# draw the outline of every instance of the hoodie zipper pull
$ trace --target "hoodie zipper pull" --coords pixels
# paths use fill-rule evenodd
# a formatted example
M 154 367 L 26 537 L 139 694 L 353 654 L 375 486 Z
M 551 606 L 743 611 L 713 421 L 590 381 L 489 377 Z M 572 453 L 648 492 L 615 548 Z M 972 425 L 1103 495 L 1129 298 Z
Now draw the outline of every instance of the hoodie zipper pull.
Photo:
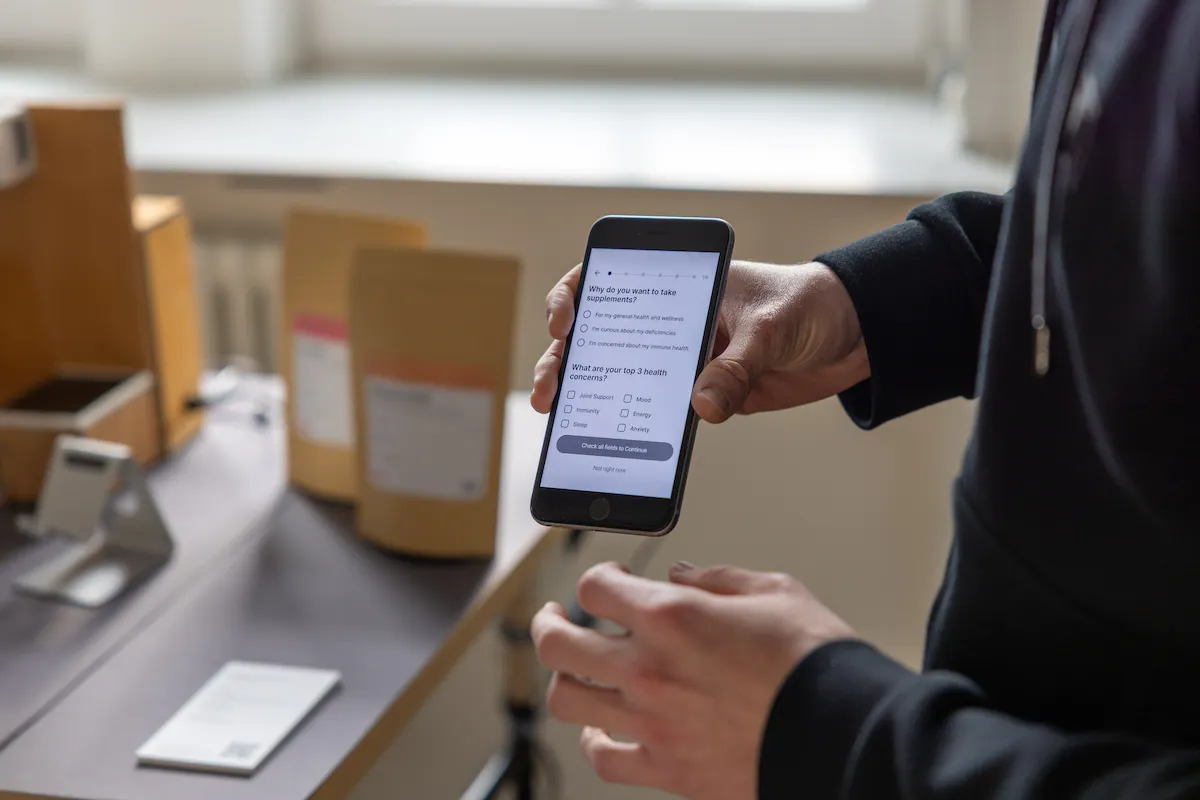
M 1058 71 L 1056 84 L 1048 85 L 1047 90 L 1053 92 L 1041 145 L 1034 196 L 1033 237 L 1031 259 L 1031 323 L 1035 334 L 1034 371 L 1039 378 L 1046 376 L 1050 368 L 1051 332 L 1046 318 L 1048 269 L 1053 241 L 1051 230 L 1054 201 L 1054 191 L 1059 152 L 1082 70 L 1087 45 L 1100 0 L 1089 0 L 1082 8 L 1082 16 L 1073 29 L 1061 32 L 1066 39 L 1063 43 L 1062 65 Z
M 1048 373 L 1050 365 L 1050 344 L 1051 334 L 1050 329 L 1042 315 L 1036 313 L 1033 318 L 1032 323 L 1035 333 L 1035 349 L 1034 366 L 1036 374 L 1041 378 Z

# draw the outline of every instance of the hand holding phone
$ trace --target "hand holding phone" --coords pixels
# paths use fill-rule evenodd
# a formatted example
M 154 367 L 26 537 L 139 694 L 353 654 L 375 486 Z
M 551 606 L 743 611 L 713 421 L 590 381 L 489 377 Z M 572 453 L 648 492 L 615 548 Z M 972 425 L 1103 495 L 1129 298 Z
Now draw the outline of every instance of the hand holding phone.
M 532 516 L 546 524 L 659 535 L 670 531 L 678 519 L 697 419 L 691 405 L 692 384 L 712 352 L 719 308 L 732 251 L 733 231 L 725 221 L 715 219 L 607 217 L 593 225 L 574 298 L 576 311 L 569 335 L 563 340 L 559 389 L 554 400 L 531 504 Z
M 870 377 L 870 366 L 853 302 L 838 278 L 827 266 L 817 262 L 789 265 L 734 261 L 730 266 L 718 318 L 714 354 L 695 382 L 692 405 L 701 419 L 713 423 L 723 422 L 736 414 L 749 414 L 795 407 L 831 397 Z M 577 266 L 564 276 L 547 297 L 548 329 L 554 340 L 535 366 L 531 405 L 542 414 L 549 413 L 558 390 L 565 340 L 575 324 L 575 300 L 581 268 Z
M 696 413 L 707 422 L 723 422 L 731 416 L 795 407 L 836 395 L 870 377 L 870 366 L 853 301 L 836 275 L 825 264 L 815 263 L 781 265 L 741 261 L 730 263 L 717 318 L 714 357 L 704 368 L 695 383 L 692 400 Z M 547 296 L 548 329 L 554 340 L 535 368 L 532 404 L 540 413 L 554 412 L 564 373 L 564 353 L 578 320 L 576 313 L 584 265 L 569 271 Z

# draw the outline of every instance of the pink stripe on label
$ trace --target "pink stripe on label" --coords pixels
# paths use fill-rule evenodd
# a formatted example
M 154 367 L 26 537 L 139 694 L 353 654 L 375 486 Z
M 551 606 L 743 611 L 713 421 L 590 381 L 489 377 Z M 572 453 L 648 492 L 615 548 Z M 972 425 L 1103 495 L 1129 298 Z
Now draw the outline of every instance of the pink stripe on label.
M 331 340 L 345 342 L 348 338 L 348 327 L 346 322 L 335 318 L 312 315 L 296 315 L 293 327 L 294 332 Z

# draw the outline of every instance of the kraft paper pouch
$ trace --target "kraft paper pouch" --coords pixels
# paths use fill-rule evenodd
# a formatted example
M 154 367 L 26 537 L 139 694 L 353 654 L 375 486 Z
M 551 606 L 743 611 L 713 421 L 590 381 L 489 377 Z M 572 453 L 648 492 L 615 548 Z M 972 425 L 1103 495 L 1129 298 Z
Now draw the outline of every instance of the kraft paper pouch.
M 357 529 L 364 538 L 388 550 L 410 555 L 438 558 L 490 557 L 495 550 L 502 431 L 509 380 L 519 263 L 507 257 L 411 250 L 361 250 L 353 267 L 350 304 L 350 337 L 359 453 L 359 500 Z
M 352 502 L 357 499 L 356 456 L 347 318 L 351 267 L 357 250 L 370 246 L 424 247 L 426 240 L 425 228 L 415 223 L 390 219 L 296 208 L 289 215 L 285 230 L 283 277 L 283 332 L 280 349 L 280 366 L 288 389 L 288 476 L 294 485 L 326 499 Z

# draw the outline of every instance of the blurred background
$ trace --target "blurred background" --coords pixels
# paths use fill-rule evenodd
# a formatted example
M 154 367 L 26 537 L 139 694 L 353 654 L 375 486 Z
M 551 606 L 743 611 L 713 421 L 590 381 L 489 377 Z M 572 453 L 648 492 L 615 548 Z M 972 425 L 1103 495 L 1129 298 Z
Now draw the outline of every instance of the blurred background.
M 302 206 L 365 211 L 425 222 L 432 246 L 516 254 L 522 262 L 513 386 L 528 388 L 533 364 L 548 342 L 542 309 L 545 292 L 581 256 L 590 222 L 603 214 L 716 215 L 733 222 L 739 258 L 793 263 L 902 219 L 912 205 L 950 190 L 1005 191 L 1023 132 L 1042 4 L 1036 0 L 203 0 L 0 0 L 0 100 L 124 96 L 129 153 L 139 191 L 182 196 L 195 227 L 195 258 L 208 360 L 213 367 L 241 357 L 269 371 L 278 367 L 280 233 L 287 209 Z M 675 558 L 794 572 L 867 637 L 904 661 L 918 665 L 925 615 L 939 578 L 949 533 L 948 490 L 972 419 L 970 403 L 946 403 L 863 434 L 831 402 L 701 429 L 682 522 L 648 567 L 658 577 Z M 506 734 L 500 701 L 499 642 L 480 641 L 358 790 L 357 798 L 455 798 Z M 544 735 L 563 771 L 566 797 L 594 800 L 659 796 L 599 783 L 577 752 L 577 731 L 549 722 Z M 545 581 L 544 598 L 569 599 L 577 573 L 599 559 L 628 559 L 636 543 L 618 536 L 597 536 Z

